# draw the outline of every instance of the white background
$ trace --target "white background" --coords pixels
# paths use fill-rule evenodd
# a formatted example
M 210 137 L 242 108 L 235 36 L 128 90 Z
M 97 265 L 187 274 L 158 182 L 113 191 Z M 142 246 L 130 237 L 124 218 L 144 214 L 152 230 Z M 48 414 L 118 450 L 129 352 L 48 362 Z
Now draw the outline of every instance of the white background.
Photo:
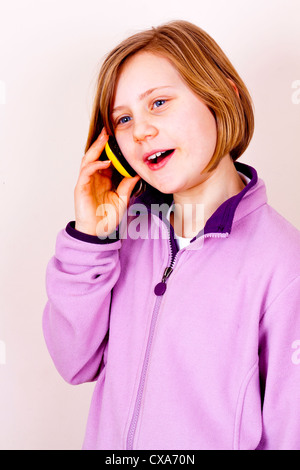
M 108 0 L 0 0 L 0 240 L 0 449 L 81 449 L 93 385 L 87 384 L 74 387 L 65 383 L 55 370 L 45 346 L 41 326 L 42 313 L 46 301 L 45 282 L 45 268 L 53 252 L 57 232 L 74 219 L 73 192 L 87 136 L 93 94 L 98 70 L 103 58 L 120 40 L 137 31 L 174 19 L 186 19 L 205 29 L 219 44 L 229 57 L 248 87 L 255 104 L 256 128 L 252 143 L 240 160 L 254 166 L 267 186 L 269 203 L 300 230 L 299 191 L 300 149 L 299 139 L 300 109 L 300 0 L 180 0 Z

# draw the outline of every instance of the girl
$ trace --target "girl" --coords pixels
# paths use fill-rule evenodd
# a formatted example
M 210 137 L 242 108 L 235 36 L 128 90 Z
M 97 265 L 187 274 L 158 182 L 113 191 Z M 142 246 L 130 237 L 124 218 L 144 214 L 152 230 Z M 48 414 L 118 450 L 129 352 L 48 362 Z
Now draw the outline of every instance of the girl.
M 137 34 L 125 40 L 108 55 L 101 69 L 87 144 L 75 190 L 75 220 L 59 233 L 55 253 L 47 268 L 47 290 L 49 299 L 44 312 L 43 325 L 46 343 L 58 371 L 70 384 L 97 381 L 91 405 L 83 449 L 299 449 L 300 381 L 300 233 L 267 204 L 265 185 L 252 167 L 236 161 L 247 148 L 253 133 L 253 113 L 249 93 L 231 63 L 211 37 L 195 25 L 182 21 L 176 21 Z M 102 154 L 109 137 L 114 135 L 132 174 L 123 178 Z

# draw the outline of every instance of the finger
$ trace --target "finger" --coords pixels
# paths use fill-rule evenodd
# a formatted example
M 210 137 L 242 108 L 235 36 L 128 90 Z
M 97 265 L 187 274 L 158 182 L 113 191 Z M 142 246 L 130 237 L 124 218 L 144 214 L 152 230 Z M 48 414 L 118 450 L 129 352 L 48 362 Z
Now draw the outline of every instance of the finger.
M 106 132 L 105 128 L 103 128 L 97 139 L 93 143 L 87 151 L 83 158 L 82 159 L 82 163 L 81 165 L 82 167 L 90 163 L 98 160 L 100 156 L 104 149 L 109 137 Z
M 82 168 L 79 175 L 78 182 L 79 185 L 84 185 L 89 183 L 92 175 L 99 171 L 107 169 L 110 166 L 111 162 L 110 160 L 104 161 L 99 161 L 97 160 L 96 162 L 92 162 L 82 167 Z

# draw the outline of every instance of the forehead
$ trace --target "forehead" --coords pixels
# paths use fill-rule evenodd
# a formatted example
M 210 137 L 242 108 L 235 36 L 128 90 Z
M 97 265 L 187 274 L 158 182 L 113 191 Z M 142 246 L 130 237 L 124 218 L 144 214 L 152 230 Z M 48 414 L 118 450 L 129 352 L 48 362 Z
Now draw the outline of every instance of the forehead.
M 146 91 L 154 88 L 172 86 L 182 86 L 183 82 L 178 72 L 171 62 L 165 57 L 148 52 L 140 52 L 126 60 L 120 71 L 119 76 L 116 84 L 114 105 L 117 106 L 124 104 L 123 101 L 128 98 L 138 98 Z

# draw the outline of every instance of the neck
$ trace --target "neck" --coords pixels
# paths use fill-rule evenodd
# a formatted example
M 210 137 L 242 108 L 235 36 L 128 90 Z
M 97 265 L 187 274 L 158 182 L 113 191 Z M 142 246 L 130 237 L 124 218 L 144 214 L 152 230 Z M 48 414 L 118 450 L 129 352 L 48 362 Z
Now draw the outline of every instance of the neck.
M 237 171 L 230 156 L 226 155 L 219 163 L 216 169 L 211 172 L 204 175 L 201 183 L 194 187 L 182 192 L 173 195 L 174 199 L 175 207 L 174 213 L 171 213 L 170 221 L 174 228 L 176 234 L 181 237 L 192 238 L 205 226 L 206 222 L 222 203 L 231 197 L 237 194 L 243 189 L 245 185 Z

